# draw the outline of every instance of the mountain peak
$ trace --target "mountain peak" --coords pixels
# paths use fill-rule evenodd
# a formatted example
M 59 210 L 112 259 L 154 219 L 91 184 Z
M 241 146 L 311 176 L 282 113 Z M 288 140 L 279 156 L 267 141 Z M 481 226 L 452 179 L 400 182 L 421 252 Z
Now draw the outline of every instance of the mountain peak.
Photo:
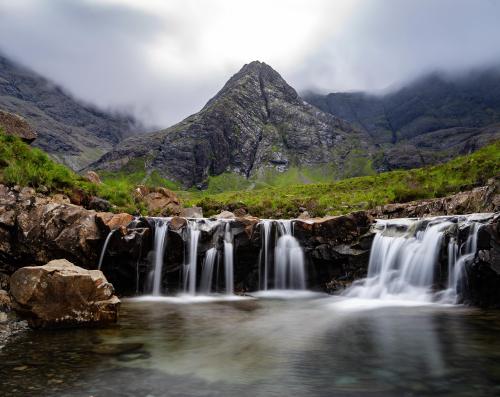
M 165 178 L 177 181 L 188 187 L 194 186 L 205 187 L 209 176 L 230 172 L 238 174 L 247 178 L 275 171 L 279 173 L 296 166 L 314 167 L 332 163 L 341 168 L 354 143 L 364 140 L 346 123 L 313 107 L 302 100 L 294 89 L 270 66 L 262 62 L 255 61 L 243 66 L 205 106 L 202 110 L 178 124 L 149 136 L 124 141 L 94 165 L 98 169 L 118 169 L 124 166 L 123 159 L 139 158 L 150 158 L 147 167 L 160 172 Z

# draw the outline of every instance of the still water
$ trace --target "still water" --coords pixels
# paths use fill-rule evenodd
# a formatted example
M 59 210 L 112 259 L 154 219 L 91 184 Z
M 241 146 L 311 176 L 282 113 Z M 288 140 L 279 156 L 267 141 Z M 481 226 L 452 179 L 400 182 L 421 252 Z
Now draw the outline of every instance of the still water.
M 103 329 L 45 331 L 27 331 L 12 339 L 0 352 L 0 396 L 328 396 L 500 396 L 500 314 L 455 306 L 445 306 L 335 298 L 301 292 L 297 297 L 272 293 L 253 299 L 231 300 L 194 298 L 148 299 L 125 301 L 122 306 L 120 324 Z

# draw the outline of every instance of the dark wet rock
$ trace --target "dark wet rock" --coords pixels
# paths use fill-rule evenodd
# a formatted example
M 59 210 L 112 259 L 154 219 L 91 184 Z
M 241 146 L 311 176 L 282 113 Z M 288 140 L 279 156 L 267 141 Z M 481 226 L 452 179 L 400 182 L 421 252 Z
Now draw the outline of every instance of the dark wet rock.
M 109 324 L 116 322 L 118 318 L 119 299 L 115 296 L 113 287 L 106 279 L 100 270 L 87 270 L 76 266 L 66 260 L 61 260 L 54 260 L 43 266 L 25 267 L 18 270 L 12 275 L 10 282 L 10 293 L 13 299 L 13 308 L 21 315 L 27 318 L 29 324 L 33 327 L 66 327 Z
M 484 307 L 489 307 L 500 308 L 500 214 L 497 214 L 494 220 L 490 223 L 481 227 L 478 233 L 477 252 L 472 261 L 466 264 L 466 285 L 462 292 L 462 298 L 464 303 Z
M 105 355 L 119 355 L 133 352 L 143 348 L 144 344 L 142 343 L 106 343 L 104 344 L 97 344 L 93 346 L 91 350 L 93 353 Z
M 308 283 L 312 288 L 334 292 L 333 286 L 337 285 L 333 281 L 341 279 L 345 281 L 342 285 L 347 285 L 354 280 L 365 276 L 368 267 L 369 251 L 371 247 L 372 235 L 369 231 L 374 219 L 365 212 L 357 212 L 349 215 L 297 221 L 294 226 L 294 234 L 304 248 L 308 262 Z

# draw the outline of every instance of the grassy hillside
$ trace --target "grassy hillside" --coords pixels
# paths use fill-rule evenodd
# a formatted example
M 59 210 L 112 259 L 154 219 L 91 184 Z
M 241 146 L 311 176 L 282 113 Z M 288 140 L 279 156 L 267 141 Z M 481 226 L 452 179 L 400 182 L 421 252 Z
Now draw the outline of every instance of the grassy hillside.
M 4 135 L 0 127 L 0 183 L 12 186 L 16 185 L 32 187 L 41 191 L 53 193 L 62 193 L 70 195 L 75 191 L 79 191 L 89 196 L 97 196 L 109 200 L 115 207 L 115 211 L 124 211 L 134 213 L 144 212 L 144 206 L 134 200 L 132 193 L 135 185 L 132 181 L 122 177 L 111 179 L 106 179 L 103 184 L 99 185 L 91 183 L 65 166 L 54 161 L 44 152 L 40 149 L 31 147 L 16 137 Z
M 372 208 L 377 205 L 427 198 L 441 197 L 484 184 L 490 178 L 500 174 L 500 140 L 485 147 L 470 155 L 458 157 L 442 165 L 410 170 L 388 172 L 375 175 L 345 179 L 337 182 L 302 185 L 282 185 L 278 187 L 239 191 L 231 191 L 215 193 L 209 191 L 201 192 L 184 192 L 180 193 L 186 205 L 197 205 L 202 207 L 206 215 L 211 215 L 223 209 L 233 210 L 241 207 L 245 208 L 253 215 L 263 217 L 294 217 L 298 215 L 300 206 L 308 210 L 311 215 L 317 216 L 342 214 L 361 209 Z
M 459 157 L 442 165 L 405 171 L 397 171 L 346 179 L 332 183 L 300 184 L 293 183 L 321 177 L 310 170 L 292 169 L 282 175 L 270 177 L 274 188 L 265 183 L 256 184 L 231 174 L 225 174 L 212 178 L 207 191 L 177 191 L 185 206 L 197 205 L 202 207 L 207 217 L 225 209 L 232 210 L 243 207 L 252 215 L 263 217 L 297 217 L 301 206 L 314 216 L 331 215 L 347 213 L 355 210 L 371 208 L 377 205 L 426 198 L 440 197 L 487 183 L 487 179 L 500 174 L 500 140 L 470 155 Z M 77 189 L 90 196 L 95 195 L 108 200 L 115 206 L 114 211 L 146 214 L 144 205 L 134 199 L 133 190 L 137 184 L 142 184 L 177 188 L 172 183 L 155 174 L 136 172 L 115 174 L 107 173 L 102 175 L 103 185 L 94 185 L 64 166 L 53 161 L 40 149 L 30 147 L 19 139 L 2 134 L 0 129 L 0 183 L 11 185 L 30 186 L 40 190 L 70 194 Z M 239 190 L 225 191 L 235 185 Z

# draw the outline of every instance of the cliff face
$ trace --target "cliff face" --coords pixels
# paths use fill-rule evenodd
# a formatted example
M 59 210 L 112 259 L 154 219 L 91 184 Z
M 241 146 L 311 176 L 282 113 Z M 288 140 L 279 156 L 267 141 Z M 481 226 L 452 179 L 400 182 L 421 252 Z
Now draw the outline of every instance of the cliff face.
M 383 95 L 373 95 L 361 92 L 349 93 L 332 93 L 327 95 L 309 94 L 304 97 L 307 101 L 324 111 L 345 119 L 358 128 L 369 134 L 375 144 L 381 146 L 383 155 L 378 164 L 379 169 L 413 168 L 446 160 L 460 154 L 466 154 L 500 137 L 500 68 L 493 68 L 485 70 L 474 71 L 465 76 L 453 77 L 435 73 L 424 77 L 394 92 Z
M 76 170 L 80 169 L 96 160 L 139 126 L 132 117 L 113 115 L 99 110 L 92 106 L 84 104 L 76 100 L 52 83 L 39 75 L 15 63 L 4 57 L 0 56 L 0 109 L 20 115 L 29 123 L 38 134 L 38 138 L 34 144 L 47 152 L 54 158 Z
M 209 175 L 217 175 L 227 171 L 234 172 L 246 177 L 259 174 L 267 169 L 285 170 L 292 166 L 315 166 L 328 164 L 337 169 L 343 168 L 346 158 L 353 149 L 363 150 L 365 156 L 369 156 L 371 148 L 366 135 L 354 129 L 346 122 L 323 112 L 304 102 L 293 88 L 289 86 L 277 72 L 264 63 L 252 62 L 244 67 L 230 79 L 218 94 L 209 101 L 202 110 L 176 125 L 149 135 L 127 139 L 91 167 L 99 169 L 120 169 L 132 160 L 139 158 L 144 160 L 148 169 L 159 171 L 164 177 L 178 181 L 187 187 L 195 185 L 203 187 Z

